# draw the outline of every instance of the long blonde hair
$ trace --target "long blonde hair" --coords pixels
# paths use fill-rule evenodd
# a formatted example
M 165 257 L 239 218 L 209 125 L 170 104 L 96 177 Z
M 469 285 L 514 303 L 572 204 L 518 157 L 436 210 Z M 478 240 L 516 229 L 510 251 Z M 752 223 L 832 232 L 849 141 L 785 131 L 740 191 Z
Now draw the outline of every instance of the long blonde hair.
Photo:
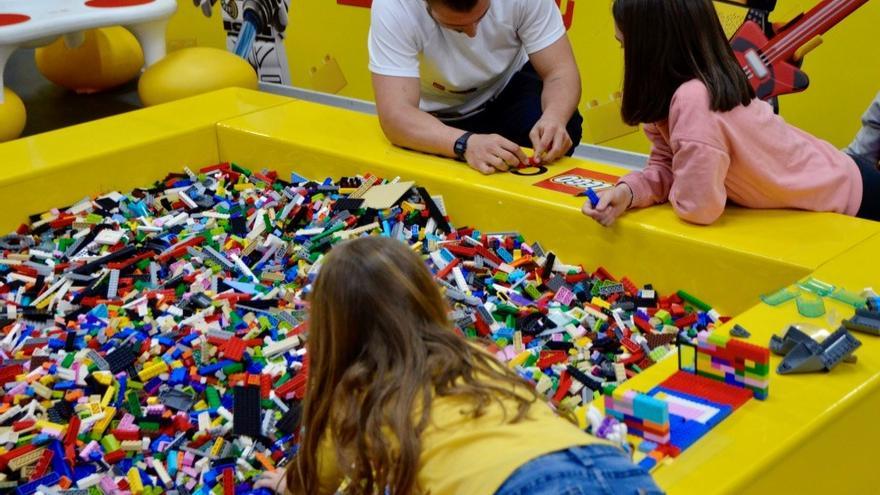
M 309 356 L 309 380 L 304 405 L 304 431 L 297 456 L 287 472 L 288 487 L 295 493 L 318 494 L 318 447 L 324 435 L 330 435 L 336 458 L 321 461 L 336 464 L 351 482 L 348 493 L 375 495 L 389 488 L 392 494 L 416 493 L 422 433 L 429 421 L 432 397 L 456 395 L 471 399 L 473 417 L 479 417 L 493 400 L 510 399 L 517 407 L 508 416 L 513 423 L 522 420 L 537 397 L 529 383 L 495 361 L 493 356 L 474 347 L 453 330 L 448 318 L 448 306 L 422 259 L 401 242 L 387 238 L 367 237 L 340 244 L 328 255 L 317 278 L 311 298 L 310 330 L 307 345 Z

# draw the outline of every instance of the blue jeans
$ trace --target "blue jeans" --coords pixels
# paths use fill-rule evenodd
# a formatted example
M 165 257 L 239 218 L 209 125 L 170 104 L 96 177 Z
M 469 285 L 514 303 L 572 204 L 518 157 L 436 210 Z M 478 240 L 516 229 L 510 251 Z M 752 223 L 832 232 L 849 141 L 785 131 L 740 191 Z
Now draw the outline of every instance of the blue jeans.
M 498 134 L 521 146 L 532 147 L 529 133 L 543 114 L 541 98 L 543 87 L 543 82 L 529 61 L 527 62 L 497 97 L 488 103 L 484 109 L 473 115 L 465 118 L 445 118 L 439 115 L 440 120 L 454 127 L 479 134 Z M 565 127 L 573 144 L 566 154 L 570 157 L 582 139 L 582 118 L 577 109 Z
M 850 155 L 859 168 L 862 177 L 863 185 L 863 197 L 861 206 L 859 211 L 857 217 L 870 220 L 880 221 L 880 168 L 878 168 L 878 164 L 865 157 L 856 155 Z
M 504 483 L 494 495 L 654 495 L 663 493 L 645 470 L 633 464 L 628 456 L 620 449 L 606 445 L 588 445 L 550 453 L 534 459 L 519 467 Z

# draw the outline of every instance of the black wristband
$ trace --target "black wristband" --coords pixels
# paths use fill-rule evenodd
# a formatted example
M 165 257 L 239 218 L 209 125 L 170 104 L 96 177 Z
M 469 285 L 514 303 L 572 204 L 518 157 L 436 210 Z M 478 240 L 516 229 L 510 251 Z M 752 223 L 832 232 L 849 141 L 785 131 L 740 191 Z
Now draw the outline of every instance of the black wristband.
M 474 134 L 471 132 L 467 132 L 458 138 L 454 144 L 453 150 L 457 160 L 461 161 L 465 161 L 465 154 L 467 150 L 467 145 L 469 138 Z

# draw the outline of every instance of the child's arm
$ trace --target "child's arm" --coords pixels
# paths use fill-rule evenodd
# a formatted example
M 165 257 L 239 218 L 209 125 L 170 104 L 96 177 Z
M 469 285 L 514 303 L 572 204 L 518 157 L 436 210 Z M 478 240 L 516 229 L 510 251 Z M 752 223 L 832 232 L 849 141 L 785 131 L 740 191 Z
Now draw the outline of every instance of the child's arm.
M 631 208 L 642 208 L 666 202 L 673 183 L 673 152 L 667 140 L 656 125 L 650 124 L 644 126 L 644 132 L 652 143 L 652 149 L 646 167 L 641 171 L 631 173 L 622 178 L 619 182 L 627 184 L 632 192 Z
M 651 152 L 645 170 L 631 173 L 621 179 L 615 187 L 598 193 L 599 203 L 594 207 L 589 200 L 585 202 L 582 208 L 582 212 L 604 226 L 609 226 L 629 208 L 639 208 L 665 202 L 672 184 L 673 177 L 672 168 L 672 158 L 673 154 L 666 139 L 656 125 L 650 124 L 644 126 L 644 131 L 653 144 Z
M 669 200 L 677 215 L 684 220 L 695 224 L 708 225 L 717 220 L 725 209 L 727 198 L 725 181 L 730 163 L 728 152 L 702 142 L 681 140 L 678 144 L 673 163 L 674 182 L 670 191 Z
M 880 92 L 862 118 L 862 128 L 857 135 L 855 139 L 845 151 L 852 155 L 861 155 L 876 163 L 880 162 Z

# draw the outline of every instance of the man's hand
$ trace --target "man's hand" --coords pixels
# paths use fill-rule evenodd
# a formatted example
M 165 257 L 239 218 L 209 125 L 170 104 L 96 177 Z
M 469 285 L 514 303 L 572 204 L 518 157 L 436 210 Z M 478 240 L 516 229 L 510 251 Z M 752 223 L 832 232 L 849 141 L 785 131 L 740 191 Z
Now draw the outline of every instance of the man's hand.
M 562 157 L 571 147 L 573 143 L 567 131 L 565 124 L 542 117 L 535 125 L 531 131 L 529 136 L 533 144 L 535 158 L 537 163 L 550 163 Z
M 588 199 L 582 207 L 582 212 L 586 215 L 592 218 L 605 227 L 612 225 L 616 219 L 626 211 L 632 203 L 633 195 L 632 191 L 628 185 L 621 183 L 611 189 L 598 192 L 599 200 L 597 205 L 594 209 Z
M 474 134 L 469 138 L 465 158 L 470 167 L 482 173 L 488 175 L 498 171 L 506 171 L 528 162 L 528 158 L 518 145 L 497 134 Z

